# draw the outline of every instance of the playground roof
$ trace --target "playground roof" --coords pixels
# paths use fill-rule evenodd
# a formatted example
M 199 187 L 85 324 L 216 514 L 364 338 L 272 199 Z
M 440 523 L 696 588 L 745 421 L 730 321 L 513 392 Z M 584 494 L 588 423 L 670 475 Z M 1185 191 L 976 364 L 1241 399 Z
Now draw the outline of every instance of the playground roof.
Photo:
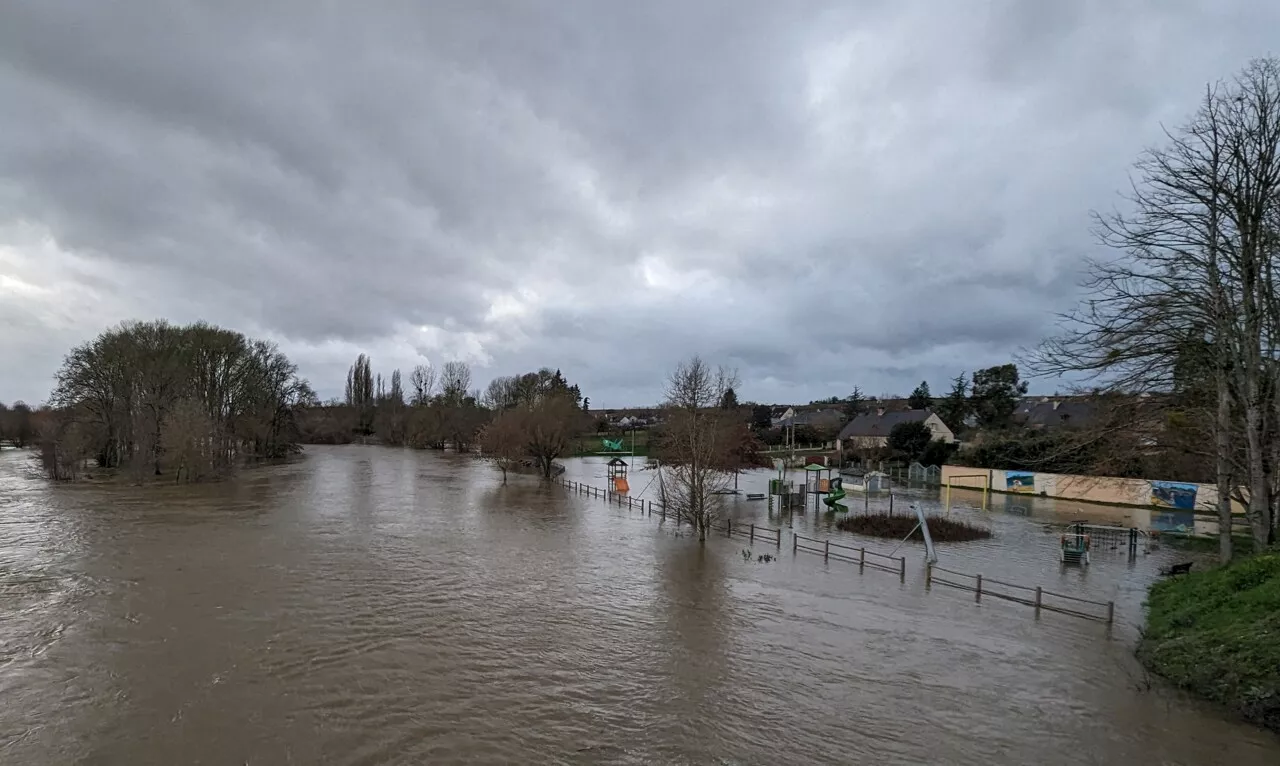
M 626 462 L 622 458 L 618 457 L 613 457 L 608 463 L 608 465 L 626 465 Z
M 808 471 L 830 471 L 835 470 L 829 466 L 824 466 L 815 464 L 811 464 L 805 466 L 803 470 Z

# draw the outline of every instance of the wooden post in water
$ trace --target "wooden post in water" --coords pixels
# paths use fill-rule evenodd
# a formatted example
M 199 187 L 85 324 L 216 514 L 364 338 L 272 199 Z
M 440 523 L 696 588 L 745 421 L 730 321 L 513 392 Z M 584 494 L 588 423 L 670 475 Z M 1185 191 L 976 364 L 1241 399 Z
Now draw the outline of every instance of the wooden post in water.
M 892 518 L 894 507 L 894 496 L 891 491 L 889 501 L 889 514 Z
M 1038 618 L 1040 616 L 1042 603 L 1042 587 L 1038 585 L 1035 589 L 1035 613 Z
M 900 582 L 905 582 L 906 566 L 906 561 L 905 556 L 900 557 Z
M 1114 614 L 1114 602 L 1112 601 L 1107 603 L 1107 617 L 1106 621 L 1108 625 L 1113 624 Z
M 863 573 L 865 565 L 865 553 L 866 555 L 865 546 L 860 548 L 859 568 L 860 574 Z
M 731 526 L 731 519 L 726 518 L 726 536 L 728 537 L 732 535 Z
M 932 577 L 932 570 L 933 564 L 926 559 L 926 578 L 925 583 L 927 589 L 931 587 Z
M 779 528 L 776 532 L 776 549 L 780 551 L 781 544 L 781 540 L 782 530 Z
M 798 553 L 798 537 L 793 531 L 793 554 Z
M 982 575 L 978 574 L 976 577 L 975 602 L 980 602 L 981 598 L 982 588 Z
M 755 527 L 754 523 L 750 523 L 750 533 L 749 542 L 754 545 Z
M 829 539 L 825 541 L 824 550 L 824 561 L 829 561 L 829 551 L 830 543 Z

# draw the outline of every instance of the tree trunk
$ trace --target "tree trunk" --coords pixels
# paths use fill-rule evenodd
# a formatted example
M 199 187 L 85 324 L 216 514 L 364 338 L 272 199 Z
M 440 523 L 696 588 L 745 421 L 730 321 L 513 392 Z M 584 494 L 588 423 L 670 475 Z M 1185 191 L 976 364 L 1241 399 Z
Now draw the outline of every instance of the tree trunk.
M 1245 420 L 1249 470 L 1249 495 L 1248 512 L 1255 552 L 1260 552 L 1267 547 L 1270 537 L 1270 511 L 1269 482 L 1263 457 L 1262 430 L 1262 419 L 1259 403 L 1251 398 L 1246 407 Z
M 1218 378 L 1218 404 L 1215 422 L 1216 456 L 1216 475 L 1218 500 L 1219 550 L 1220 563 L 1225 565 L 1230 562 L 1233 556 L 1233 520 L 1231 495 L 1233 480 L 1231 460 L 1231 407 L 1230 390 L 1225 373 L 1220 371 Z

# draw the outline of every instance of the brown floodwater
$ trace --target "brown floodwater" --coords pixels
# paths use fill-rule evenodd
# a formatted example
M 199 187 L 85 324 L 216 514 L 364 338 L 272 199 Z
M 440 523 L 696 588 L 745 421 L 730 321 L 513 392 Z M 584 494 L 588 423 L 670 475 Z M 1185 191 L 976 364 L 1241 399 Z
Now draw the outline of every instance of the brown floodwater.
M 1028 608 L 923 585 L 919 547 L 910 547 L 907 579 L 791 552 L 789 536 L 773 562 L 743 557 L 744 541 L 713 538 L 703 547 L 671 524 L 519 476 L 503 486 L 496 472 L 465 457 L 353 445 L 310 448 L 304 461 L 247 472 L 236 481 L 193 488 L 51 485 L 25 472 L 26 455 L 8 449 L 0 458 L 0 764 L 616 763 L 621 764 L 1280 764 L 1280 739 L 1145 678 L 1132 659 L 1145 587 L 1174 554 L 1164 549 L 1129 557 L 1099 551 L 1088 570 L 1061 570 L 1042 519 L 1074 513 L 1028 498 L 987 511 L 955 508 L 993 527 L 994 539 L 941 549 L 946 565 L 1117 601 L 1114 628 L 1054 614 L 1036 619 Z M 823 513 L 781 519 L 761 503 L 736 502 L 732 514 L 818 536 L 839 535 Z M 569 461 L 569 475 L 603 485 L 601 461 Z M 898 501 L 936 503 L 937 497 L 921 491 Z M 636 471 L 631 485 L 639 493 L 648 477 Z

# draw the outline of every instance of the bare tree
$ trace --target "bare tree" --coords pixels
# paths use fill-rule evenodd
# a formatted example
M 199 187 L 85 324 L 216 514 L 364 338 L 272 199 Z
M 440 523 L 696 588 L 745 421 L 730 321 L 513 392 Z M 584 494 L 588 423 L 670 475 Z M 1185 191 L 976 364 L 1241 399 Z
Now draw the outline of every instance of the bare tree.
M 1137 178 L 1129 197 L 1133 213 L 1097 217 L 1099 238 L 1119 255 L 1090 263 L 1087 300 L 1067 318 L 1062 333 L 1046 342 L 1032 357 L 1037 373 L 1086 372 L 1100 388 L 1127 393 L 1173 393 L 1188 376 L 1212 381 L 1214 396 L 1202 401 L 1170 398 L 1172 408 L 1203 407 L 1204 422 L 1211 422 L 1217 477 L 1221 559 L 1231 559 L 1231 504 L 1234 488 L 1244 483 L 1255 549 L 1267 546 L 1274 536 L 1272 502 L 1277 496 L 1275 461 L 1280 413 L 1275 343 L 1280 331 L 1280 306 L 1273 281 L 1280 210 L 1280 61 L 1255 60 L 1230 82 L 1208 88 L 1194 117 L 1181 129 L 1167 133 L 1167 145 L 1147 151 L 1136 164 Z
M 732 414 L 719 407 L 727 392 L 737 386 L 737 374 L 722 367 L 714 370 L 697 355 L 679 364 L 668 380 L 665 394 L 664 423 L 658 442 L 658 456 L 662 462 L 664 503 L 667 509 L 692 525 L 703 541 L 719 516 L 722 505 L 722 492 L 729 487 L 734 472 L 726 468 L 730 461 L 727 455 L 741 446 L 741 440 Z
M 507 479 L 507 472 L 526 456 L 526 443 L 523 413 L 508 411 L 497 416 L 482 429 L 478 438 L 482 457 L 490 461 L 501 470 L 504 485 Z
M 428 404 L 434 392 L 436 377 L 434 368 L 429 364 L 416 365 L 411 372 L 410 381 L 412 388 L 412 398 L 410 403 L 416 407 L 424 406 Z
M 440 377 L 441 396 L 445 404 L 452 406 L 460 406 L 466 397 L 471 384 L 472 373 L 469 367 L 465 362 L 457 361 L 449 361 L 441 368 Z

